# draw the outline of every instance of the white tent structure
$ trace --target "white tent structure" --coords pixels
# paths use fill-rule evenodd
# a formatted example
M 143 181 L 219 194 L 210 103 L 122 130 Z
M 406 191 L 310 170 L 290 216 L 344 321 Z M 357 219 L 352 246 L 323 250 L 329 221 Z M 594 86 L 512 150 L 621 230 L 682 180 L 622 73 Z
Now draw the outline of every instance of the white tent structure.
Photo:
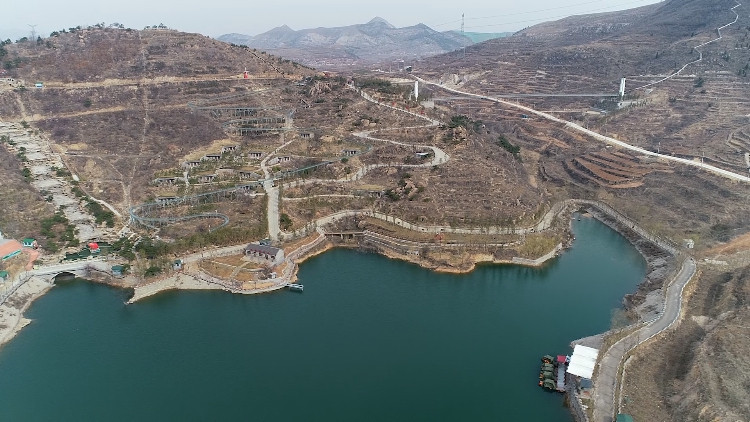
M 567 373 L 585 378 L 591 379 L 596 363 L 598 355 L 598 350 L 593 348 L 579 345 L 576 345 L 568 366 Z

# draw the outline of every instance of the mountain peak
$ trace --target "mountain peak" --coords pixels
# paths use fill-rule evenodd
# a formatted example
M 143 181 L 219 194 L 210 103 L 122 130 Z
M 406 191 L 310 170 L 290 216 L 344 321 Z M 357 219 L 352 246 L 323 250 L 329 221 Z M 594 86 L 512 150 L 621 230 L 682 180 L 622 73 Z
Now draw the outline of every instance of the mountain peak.
M 284 25 L 274 28 L 270 31 L 279 32 L 295 32 L 293 29 L 288 26 L 289 25 L 284 24 Z
M 383 18 L 379 17 L 375 17 L 367 23 L 367 25 L 371 25 L 376 24 L 387 26 L 388 28 L 395 29 L 395 27 L 388 22 L 388 21 Z

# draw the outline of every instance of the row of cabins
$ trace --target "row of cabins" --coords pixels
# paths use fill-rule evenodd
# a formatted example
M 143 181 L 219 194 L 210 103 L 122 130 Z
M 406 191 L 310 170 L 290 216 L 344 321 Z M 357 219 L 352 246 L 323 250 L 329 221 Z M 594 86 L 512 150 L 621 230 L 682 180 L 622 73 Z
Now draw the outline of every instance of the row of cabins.
M 191 160 L 183 162 L 182 167 L 186 169 L 190 169 L 195 168 L 201 166 L 205 162 L 216 162 L 220 161 L 224 152 L 220 154 L 207 154 L 203 156 L 200 160 Z M 266 153 L 257 151 L 253 151 L 246 154 L 249 159 L 254 159 L 261 160 Z M 238 147 L 232 146 L 233 149 Z M 229 151 L 236 151 L 234 150 L 226 150 Z
M 240 150 L 238 145 L 228 145 L 222 147 L 220 153 L 210 153 L 205 155 L 199 160 L 192 160 L 183 162 L 182 167 L 187 169 L 194 168 L 200 166 L 204 162 L 211 161 L 215 162 L 221 160 L 222 156 L 226 153 L 234 153 Z
M 256 172 L 247 170 L 223 169 L 219 169 L 213 174 L 202 174 L 196 176 L 198 183 L 211 183 L 215 181 L 217 177 L 231 177 L 236 175 L 241 180 L 257 180 L 261 178 L 260 174 Z M 153 184 L 157 186 L 172 186 L 180 183 L 184 183 L 185 179 L 182 177 L 163 177 L 154 179 Z

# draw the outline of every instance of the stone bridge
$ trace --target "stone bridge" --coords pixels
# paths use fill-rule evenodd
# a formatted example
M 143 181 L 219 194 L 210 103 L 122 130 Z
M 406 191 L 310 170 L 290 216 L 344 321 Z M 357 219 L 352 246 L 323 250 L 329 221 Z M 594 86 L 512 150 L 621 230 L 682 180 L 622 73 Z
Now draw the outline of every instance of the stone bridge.
M 28 276 L 33 276 L 44 279 L 46 281 L 53 283 L 59 278 L 71 277 L 84 278 L 88 276 L 91 270 L 102 272 L 110 273 L 110 269 L 107 263 L 102 260 L 84 260 L 40 267 L 28 272 Z

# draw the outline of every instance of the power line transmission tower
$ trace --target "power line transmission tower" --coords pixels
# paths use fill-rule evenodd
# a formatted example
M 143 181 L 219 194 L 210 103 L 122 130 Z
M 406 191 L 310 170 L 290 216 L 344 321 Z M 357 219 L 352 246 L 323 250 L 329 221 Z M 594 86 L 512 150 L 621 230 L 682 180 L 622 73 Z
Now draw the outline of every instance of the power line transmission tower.
M 30 35 L 31 35 L 30 41 L 31 40 L 32 42 L 36 41 L 36 34 L 35 27 L 39 25 L 35 24 L 35 25 L 28 24 L 28 25 L 31 29 Z
M 465 15 L 466 14 L 462 13 L 461 26 L 461 34 L 465 36 Z M 463 51 L 463 55 L 465 59 L 466 53 L 466 47 L 464 44 Z

